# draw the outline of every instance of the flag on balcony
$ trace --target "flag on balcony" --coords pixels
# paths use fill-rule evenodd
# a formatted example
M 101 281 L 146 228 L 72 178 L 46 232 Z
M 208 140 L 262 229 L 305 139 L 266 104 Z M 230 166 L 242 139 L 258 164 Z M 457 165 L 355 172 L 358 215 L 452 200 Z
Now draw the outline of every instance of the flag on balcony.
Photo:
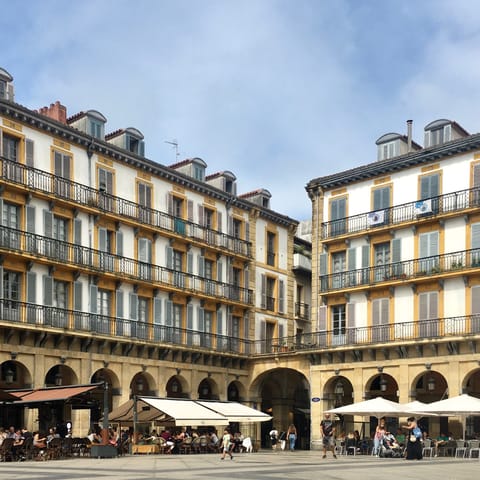
M 432 212 L 432 208 L 431 199 L 425 199 L 427 200 L 423 200 L 415 202 L 414 209 L 414 213 L 417 215 L 421 215 L 426 213 L 430 213 Z
M 385 220 L 385 211 L 383 210 L 378 210 L 380 211 L 370 212 L 367 217 L 367 223 L 369 226 L 380 225 L 378 224 L 383 224 Z

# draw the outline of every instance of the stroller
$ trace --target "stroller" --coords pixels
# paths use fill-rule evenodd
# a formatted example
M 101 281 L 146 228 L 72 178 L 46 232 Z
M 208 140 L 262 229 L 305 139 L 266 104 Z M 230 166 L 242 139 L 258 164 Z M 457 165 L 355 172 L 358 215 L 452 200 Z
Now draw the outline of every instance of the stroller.
M 388 432 L 383 436 L 382 443 L 380 446 L 379 456 L 385 458 L 403 458 L 403 453 L 402 449 L 396 440 L 393 434 Z

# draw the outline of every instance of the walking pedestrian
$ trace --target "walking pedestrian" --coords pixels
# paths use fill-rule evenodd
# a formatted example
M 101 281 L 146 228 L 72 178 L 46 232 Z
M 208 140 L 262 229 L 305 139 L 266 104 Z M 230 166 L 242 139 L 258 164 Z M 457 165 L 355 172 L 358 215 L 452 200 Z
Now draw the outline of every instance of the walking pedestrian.
M 324 418 L 321 422 L 320 427 L 322 437 L 323 449 L 323 459 L 325 459 L 327 450 L 331 450 L 334 458 L 336 459 L 337 457 L 335 453 L 335 429 L 333 421 L 330 418 L 330 414 L 325 412 Z

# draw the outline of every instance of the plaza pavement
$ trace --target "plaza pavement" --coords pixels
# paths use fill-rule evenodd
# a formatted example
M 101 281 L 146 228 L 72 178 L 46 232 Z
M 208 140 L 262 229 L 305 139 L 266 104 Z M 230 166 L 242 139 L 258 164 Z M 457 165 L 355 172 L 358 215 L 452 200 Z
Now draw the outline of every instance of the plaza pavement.
M 406 461 L 402 459 L 387 459 L 368 456 L 339 456 L 337 460 L 328 455 L 327 459 L 323 459 L 320 451 L 275 452 L 263 450 L 255 453 L 234 455 L 234 461 L 227 458 L 223 462 L 218 454 L 162 455 L 129 455 L 113 459 L 79 458 L 41 462 L 32 461 L 0 463 L 0 479 L 31 480 L 158 480 L 279 480 L 283 479 L 306 480 L 386 480 L 390 479 L 415 480 L 423 479 L 460 480 L 472 480 L 480 475 L 480 459 L 433 458 L 420 461 Z

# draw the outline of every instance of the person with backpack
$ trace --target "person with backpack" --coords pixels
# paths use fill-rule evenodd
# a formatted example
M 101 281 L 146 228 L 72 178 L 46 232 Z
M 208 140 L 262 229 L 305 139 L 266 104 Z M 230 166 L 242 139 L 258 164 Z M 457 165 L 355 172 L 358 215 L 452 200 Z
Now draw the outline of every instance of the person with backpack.
M 422 453 L 422 433 L 414 417 L 409 417 L 407 420 L 407 424 L 402 427 L 407 430 L 406 439 L 407 443 L 406 450 L 406 460 L 420 460 L 423 458 Z

